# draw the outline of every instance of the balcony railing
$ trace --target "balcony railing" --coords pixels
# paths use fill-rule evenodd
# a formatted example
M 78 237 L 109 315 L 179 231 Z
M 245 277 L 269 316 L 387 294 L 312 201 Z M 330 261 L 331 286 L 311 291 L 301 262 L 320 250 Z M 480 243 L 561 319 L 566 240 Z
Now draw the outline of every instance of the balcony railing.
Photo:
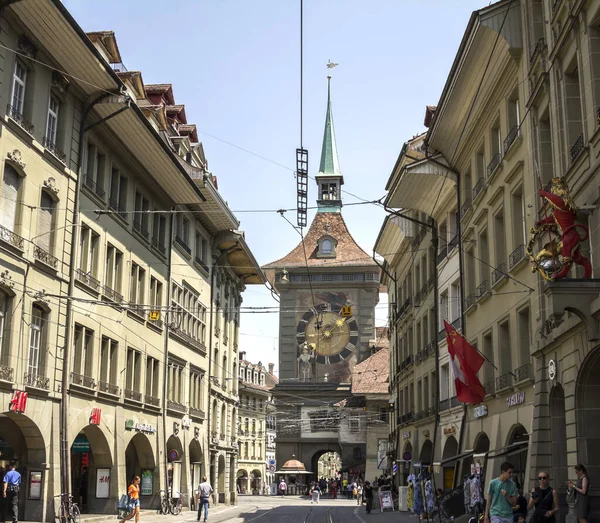
M 84 186 L 86 187 L 95 194 L 104 200 L 106 194 L 103 188 L 95 181 L 94 181 L 92 177 L 88 175 L 85 175 L 84 180 Z
M 496 378 L 495 382 L 496 386 L 496 391 L 500 391 L 506 389 L 511 386 L 512 386 L 512 374 L 508 373 L 506 373 Z
M 114 211 L 120 218 L 126 221 L 127 219 L 127 214 L 126 209 L 124 206 L 120 205 L 119 201 L 112 198 L 110 198 L 109 201 L 109 205 L 110 209 Z
M 496 267 L 492 273 L 492 285 L 494 285 L 503 279 L 507 277 L 506 272 L 505 265 L 506 264 L 502 263 Z
M 533 375 L 532 368 L 531 364 L 524 364 L 515 370 L 515 382 L 518 383 L 528 380 L 533 379 Z
M 178 327 L 170 329 L 170 333 L 175 336 L 181 339 L 188 344 L 202 352 L 206 352 L 206 348 L 205 344 L 189 335 L 180 328 Z
M 449 245 L 448 251 L 450 252 L 452 251 L 458 246 L 459 242 L 459 236 L 457 232 L 451 239 L 448 245 Z
M 160 405 L 160 398 L 150 395 L 146 394 L 145 396 L 144 394 L 144 403 L 155 407 L 159 407 Z
M 106 286 L 106 285 L 102 287 L 102 294 L 108 299 L 116 303 L 122 303 L 123 301 L 123 296 L 119 293 L 108 286 Z
M 0 381 L 13 382 L 14 380 L 14 369 L 5 365 L 0 365 Z
M 178 244 L 189 256 L 191 253 L 191 249 L 185 241 L 180 236 L 176 235 L 175 238 L 175 243 Z
M 510 130 L 508 134 L 503 143 L 504 151 L 505 155 L 511 146 L 519 135 L 520 129 L 519 125 L 515 124 Z
M 484 388 L 486 395 L 494 395 L 495 393 L 495 381 L 489 381 L 484 384 Z
M 47 377 L 40 376 L 36 374 L 32 373 L 26 373 L 24 376 L 24 381 L 26 386 L 32 387 L 38 389 L 49 390 L 49 378 Z
M 189 409 L 189 415 L 192 417 L 203 419 L 205 418 L 205 412 L 202 410 L 197 408 L 191 407 Z
M 469 295 L 468 295 L 465 300 L 465 311 L 469 309 L 476 304 L 477 298 L 477 296 L 473 293 Z
M 81 282 L 85 284 L 89 287 L 95 290 L 98 290 L 100 286 L 100 281 L 95 278 L 88 273 L 83 271 L 82 269 L 76 269 L 75 274 L 76 279 Z
M 582 151 L 584 147 L 583 133 L 579 135 L 579 136 L 574 143 L 570 150 L 570 155 L 572 163 L 573 162 L 578 158 Z
M 49 139 L 48 137 L 44 136 L 43 141 L 43 146 L 62 162 L 65 163 L 66 159 L 66 154 L 56 146 L 55 142 Z
M 84 375 L 78 373 L 72 372 L 71 375 L 71 383 L 76 385 L 90 389 L 96 389 L 96 384 L 94 378 Z
M 460 403 L 459 399 L 455 396 L 450 399 L 450 407 L 452 408 L 456 407 L 460 405 Z
M 168 409 L 176 412 L 185 413 L 186 409 L 185 405 L 184 405 L 180 403 L 169 400 L 167 400 L 167 407 Z
M 4 227 L 0 225 L 0 240 L 13 246 L 23 251 L 24 243 L 24 238 Z
M 491 177 L 491 176 L 499 165 L 501 161 L 501 155 L 500 153 L 496 153 L 492 158 L 490 162 L 487 167 L 487 175 L 488 181 Z
M 477 298 L 481 298 L 488 294 L 490 291 L 490 287 L 489 282 L 488 280 L 484 280 L 477 288 Z
M 142 393 L 140 392 L 129 389 L 125 389 L 124 392 L 125 399 L 136 401 L 141 403 L 142 401 Z
M 58 265 L 58 258 L 52 255 L 48 252 L 40 247 L 34 244 L 33 252 L 34 258 L 38 260 L 51 268 L 56 269 Z
M 166 254 L 166 247 L 163 242 L 161 242 L 159 238 L 154 237 L 151 241 L 152 248 L 153 248 L 161 254 L 164 255 Z
M 473 188 L 473 200 L 475 200 L 481 192 L 485 189 L 486 185 L 486 180 L 482 177 L 480 177 L 477 182 L 475 186 Z
M 99 380 L 98 383 L 98 390 L 101 392 L 114 395 L 115 396 L 120 396 L 120 391 L 119 387 L 111 383 Z
M 525 245 L 521 243 L 509 256 L 509 269 L 511 269 L 521 261 L 525 256 Z
M 460 212 L 460 218 L 462 218 L 471 210 L 472 206 L 472 200 L 470 196 L 466 197 L 461 207 Z
M 450 399 L 445 399 L 440 402 L 440 408 L 439 406 L 440 411 L 444 411 L 449 409 L 450 407 Z
M 149 241 L 149 233 L 148 229 L 144 225 L 142 221 L 139 217 L 135 217 L 133 221 L 133 229 L 138 233 L 144 238 Z
M 529 62 L 531 66 L 537 57 L 541 52 L 545 45 L 545 41 L 544 38 L 540 38 L 537 42 L 532 53 Z
M 34 125 L 26 119 L 20 111 L 15 107 L 9 104 L 7 106 L 7 115 L 11 118 L 16 122 L 27 132 L 32 136 L 34 132 Z
M 447 256 L 447 245 L 443 245 L 440 249 L 440 251 L 437 256 L 437 264 L 440 264 Z

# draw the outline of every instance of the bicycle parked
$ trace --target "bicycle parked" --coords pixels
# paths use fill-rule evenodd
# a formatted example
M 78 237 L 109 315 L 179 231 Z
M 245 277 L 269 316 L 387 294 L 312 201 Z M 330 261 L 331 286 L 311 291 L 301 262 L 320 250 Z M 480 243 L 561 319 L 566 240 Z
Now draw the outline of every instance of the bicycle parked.
M 160 490 L 160 507 L 159 512 L 164 515 L 171 513 L 173 515 L 179 515 L 181 512 L 183 507 L 186 502 L 186 496 L 179 492 L 175 493 L 176 495 L 171 496 L 170 493 L 171 493 L 169 488 L 169 495 L 167 495 L 167 491 L 163 489 L 164 490 Z
M 81 514 L 78 505 L 73 500 L 73 495 L 66 493 L 65 493 L 54 496 L 55 499 L 60 497 L 60 511 L 58 515 L 58 520 L 63 523 L 80 523 L 80 518 Z

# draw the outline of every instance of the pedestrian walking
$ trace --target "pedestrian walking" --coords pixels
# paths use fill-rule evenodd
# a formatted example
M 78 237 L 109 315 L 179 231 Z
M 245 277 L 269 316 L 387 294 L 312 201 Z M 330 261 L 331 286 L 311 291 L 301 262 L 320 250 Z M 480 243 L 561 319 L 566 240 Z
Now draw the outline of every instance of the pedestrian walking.
M 208 517 L 209 503 L 210 495 L 213 491 L 212 487 L 207 480 L 207 476 L 203 476 L 201 482 L 198 487 L 198 495 L 199 499 L 198 508 L 197 521 L 200 521 L 201 519 L 202 508 L 204 507 L 204 517 L 203 521 L 207 523 Z
M 540 472 L 538 476 L 539 487 L 532 489 L 531 496 L 528 506 L 529 511 L 534 507 L 534 511 L 531 520 L 532 523 L 554 523 L 556 519 L 554 515 L 559 509 L 558 493 L 549 485 L 549 474 L 545 472 Z
M 575 472 L 578 478 L 576 485 L 575 485 L 569 480 L 568 485 L 570 489 L 574 489 L 575 493 L 575 512 L 579 523 L 587 523 L 589 510 L 589 500 L 588 491 L 590 483 L 586 468 L 581 463 L 575 466 Z
M 131 519 L 135 516 L 135 523 L 139 523 L 140 511 L 140 502 L 139 497 L 140 487 L 140 477 L 134 474 L 131 484 L 129 485 L 127 494 L 128 496 L 128 505 L 130 512 L 126 517 L 121 520 L 122 523 Z
M 517 500 L 517 490 L 516 485 L 511 479 L 513 475 L 514 467 L 508 462 L 503 462 L 500 467 L 501 473 L 499 477 L 491 480 L 488 489 L 484 523 L 512 523 L 513 519 L 513 508 L 516 504 Z
M 281 479 L 280 483 L 279 484 L 279 490 L 282 496 L 285 496 L 286 488 L 287 490 L 287 485 L 284 479 Z
M 10 464 L 10 470 L 5 473 L 3 480 L 3 501 L 6 507 L 11 507 L 12 511 L 12 523 L 18 523 L 18 510 L 19 492 L 21 480 L 21 476 L 19 472 L 16 471 L 16 465 L 14 462 Z
M 372 509 L 373 501 L 373 488 L 370 482 L 368 481 L 365 482 L 364 493 L 366 504 L 366 510 L 367 514 L 370 514 Z
M 310 492 L 311 496 L 311 504 L 315 503 L 319 505 L 319 501 L 321 492 L 320 488 L 318 484 L 314 484 Z
M 338 481 L 336 480 L 334 480 L 333 485 L 333 499 L 337 499 L 338 487 Z
M 361 505 L 362 504 L 362 500 L 363 488 L 361 484 L 360 483 L 357 487 L 357 495 L 356 497 L 357 501 L 357 505 Z

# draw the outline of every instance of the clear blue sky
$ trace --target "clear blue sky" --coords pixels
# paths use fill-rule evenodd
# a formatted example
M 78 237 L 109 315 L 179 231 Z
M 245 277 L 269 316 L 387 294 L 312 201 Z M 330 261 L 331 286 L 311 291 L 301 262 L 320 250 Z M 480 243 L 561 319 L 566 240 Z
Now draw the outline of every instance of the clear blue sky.
M 233 210 L 295 208 L 295 150 L 299 144 L 299 0 L 183 0 L 164 2 L 153 0 L 64 0 L 66 6 L 85 31 L 114 30 L 126 68 L 142 71 L 145 83 L 172 83 L 176 102 L 185 105 L 189 123 L 196 123 L 212 173 L 218 177 L 219 189 Z M 327 59 L 340 64 L 332 73 L 332 102 L 340 163 L 347 190 L 369 200 L 383 196 L 385 184 L 405 140 L 424 130 L 423 119 L 426 104 L 436 104 L 472 11 L 487 5 L 483 0 L 304 0 L 304 146 L 309 150 L 309 173 L 314 176 L 318 168 L 326 105 Z M 261 265 L 282 257 L 298 243 L 299 237 L 277 213 L 237 213 L 255 256 Z M 278 314 L 243 314 L 241 318 L 241 350 L 246 350 L 248 360 L 277 363 Z M 373 205 L 349 206 L 342 211 L 355 240 L 370 254 L 385 214 Z M 244 295 L 244 306 L 276 305 L 266 289 L 249 286 Z M 209 134 L 290 167 L 285 169 L 223 143 Z M 384 295 L 376 311 L 377 325 L 386 325 L 387 317 Z M 310 200 L 313 205 L 317 188 L 310 182 Z M 345 194 L 345 203 L 358 200 Z M 295 213 L 289 212 L 288 218 L 295 223 Z

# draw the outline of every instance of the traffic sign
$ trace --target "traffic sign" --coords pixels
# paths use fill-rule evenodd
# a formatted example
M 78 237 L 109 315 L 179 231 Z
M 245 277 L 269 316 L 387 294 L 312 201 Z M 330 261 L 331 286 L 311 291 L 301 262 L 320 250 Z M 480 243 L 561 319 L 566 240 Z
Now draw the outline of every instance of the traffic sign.
M 270 472 L 275 472 L 276 468 L 274 465 L 270 465 L 269 468 Z
M 407 451 L 408 452 L 404 452 L 403 457 L 404 461 L 411 461 L 412 455 L 411 453 Z
M 276 463 L 275 459 L 269 459 L 269 465 L 270 465 L 274 466 Z
M 341 314 L 342 317 L 351 317 L 352 315 L 352 308 L 350 305 L 346 305 L 342 307 Z

